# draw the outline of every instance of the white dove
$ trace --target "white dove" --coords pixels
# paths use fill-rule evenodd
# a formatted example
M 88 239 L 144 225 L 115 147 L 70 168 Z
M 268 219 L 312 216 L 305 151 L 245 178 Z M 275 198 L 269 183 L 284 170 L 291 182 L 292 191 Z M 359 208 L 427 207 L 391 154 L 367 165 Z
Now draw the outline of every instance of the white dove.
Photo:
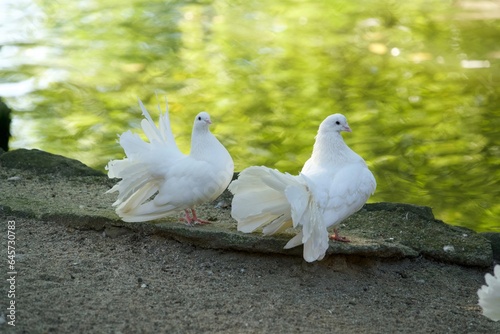
M 337 230 L 330 238 L 327 228 L 337 225 L 362 207 L 376 188 L 376 181 L 363 159 L 346 145 L 340 133 L 342 131 L 352 132 L 345 117 L 339 113 L 327 117 L 320 125 L 311 157 L 305 164 L 300 174 L 295 176 L 262 166 L 258 167 L 249 167 L 240 173 L 238 180 L 232 182 L 228 189 L 234 194 L 231 213 L 238 223 L 238 230 L 247 234 L 263 226 L 263 234 L 268 235 L 285 230 L 291 227 L 302 227 L 301 231 L 285 245 L 285 249 L 292 248 L 304 243 L 303 258 L 309 262 L 323 259 L 329 246 L 329 238 L 341 241 L 350 241 L 337 235 Z
M 496 265 L 494 269 L 494 276 L 488 273 L 485 276 L 486 285 L 484 285 L 479 289 L 477 293 L 479 297 L 479 301 L 478 303 L 481 307 L 483 311 L 483 315 L 494 321 L 500 321 L 500 265 Z
M 118 199 L 113 204 L 116 208 L 116 213 L 126 222 L 139 222 L 157 219 L 181 210 L 185 212 L 184 219 L 189 226 L 195 223 L 209 223 L 197 217 L 195 206 L 214 200 L 225 190 L 232 178 L 234 169 L 233 160 L 226 149 L 208 129 L 211 122 L 209 114 L 205 112 L 201 112 L 195 117 L 193 126 L 190 155 L 185 155 L 178 149 L 171 130 L 168 112 L 168 105 L 163 115 L 160 109 L 159 128 L 155 124 L 140 99 L 139 104 L 145 117 L 141 123 L 144 134 L 149 139 L 149 143 L 142 140 L 138 135 L 128 131 L 121 135 L 119 141 L 125 152 L 126 156 L 123 160 L 114 160 L 109 162 L 106 168 L 110 178 L 122 178 L 119 182 L 106 193 L 119 192 Z

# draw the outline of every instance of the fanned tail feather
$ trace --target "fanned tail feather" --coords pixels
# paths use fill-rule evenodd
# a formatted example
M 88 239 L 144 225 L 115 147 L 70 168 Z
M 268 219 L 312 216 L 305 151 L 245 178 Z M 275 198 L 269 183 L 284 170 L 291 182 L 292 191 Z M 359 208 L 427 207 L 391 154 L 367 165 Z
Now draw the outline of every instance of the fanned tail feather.
M 114 177 L 123 178 L 113 187 L 106 193 L 119 192 L 118 198 L 113 204 L 116 208 L 116 213 L 122 218 L 136 214 L 137 208 L 146 201 L 158 191 L 162 178 L 156 177 L 150 173 L 149 168 L 146 164 L 125 158 L 124 160 L 111 161 L 108 165 L 108 174 Z
M 145 135 L 146 135 L 150 142 L 151 143 L 160 143 L 169 145 L 177 147 L 171 129 L 169 118 L 169 114 L 168 103 L 164 113 L 162 114 L 160 109 L 158 105 L 160 111 L 159 122 L 159 127 L 156 126 L 153 120 L 145 107 L 139 98 L 139 104 L 142 111 L 142 115 L 146 118 L 141 121 L 141 126 Z
M 323 259 L 329 246 L 328 232 L 325 224 L 323 221 L 323 216 L 319 208 L 312 195 L 307 188 L 295 186 L 286 189 L 287 200 L 294 205 L 291 205 L 293 223 L 294 227 L 302 226 L 302 231 L 293 238 L 285 245 L 285 249 L 292 248 L 304 244 L 303 257 L 307 262 L 311 262 Z
M 302 243 L 303 233 L 302 229 L 298 234 L 288 241 L 288 242 L 284 247 L 284 249 L 290 249 L 301 245 Z
M 108 177 L 122 179 L 106 193 L 119 192 L 117 200 L 113 203 L 119 216 L 126 221 L 146 221 L 149 214 L 158 215 L 158 212 L 147 212 L 156 209 L 149 206 L 154 204 L 144 203 L 149 199 L 159 190 L 163 177 L 152 171 L 158 169 L 161 164 L 166 162 L 170 163 L 183 156 L 177 147 L 171 131 L 167 108 L 165 114 L 160 114 L 160 128 L 157 127 L 140 99 L 139 104 L 145 118 L 140 123 L 149 143 L 142 140 L 140 136 L 129 131 L 122 134 L 119 141 L 127 157 L 123 159 L 110 161 L 106 167 L 108 171 Z
M 238 231 L 249 233 L 263 226 L 263 234 L 268 235 L 283 231 L 290 227 L 302 227 L 301 231 L 284 246 L 285 250 L 304 244 L 304 259 L 309 262 L 320 260 L 324 257 L 329 244 L 328 233 L 319 208 L 306 184 L 305 178 L 281 173 L 276 170 L 261 166 L 259 167 L 250 167 L 241 172 L 238 179 L 229 185 L 229 189 L 234 195 L 231 214 L 238 223 Z
M 145 142 L 141 139 L 139 135 L 135 134 L 130 131 L 128 131 L 119 136 L 119 142 L 120 146 L 124 149 L 125 155 L 129 158 L 138 158 L 142 154 L 150 149 L 150 143 Z
M 309 224 L 303 225 L 302 235 L 302 243 L 304 244 L 303 255 L 304 259 L 308 262 L 311 262 L 323 259 L 329 246 L 329 238 L 328 231 L 324 222 L 323 221 L 323 217 L 317 205 L 314 201 L 310 201 L 310 205 L 309 209 L 310 213 L 310 219 Z
M 123 207 L 118 207 L 116 211 L 120 216 L 123 221 L 130 222 L 141 222 L 148 221 L 161 218 L 173 212 L 177 212 L 177 206 L 171 205 L 157 206 L 154 200 L 148 201 L 140 205 L 135 205 L 137 203 L 141 203 L 141 200 L 149 198 L 150 190 L 155 188 L 146 189 L 148 188 L 144 188 L 139 192 L 133 195 L 140 196 L 134 205 L 131 205 L 127 208 Z M 128 199 L 132 201 L 132 198 Z
M 160 132 L 162 135 L 163 141 L 169 143 L 173 146 L 177 147 L 171 128 L 169 117 L 169 110 L 167 98 L 165 96 L 165 102 L 166 106 L 165 113 L 162 114 L 161 111 L 159 104 L 158 103 L 158 108 L 160 112 L 160 117 L 159 124 Z
M 292 175 L 284 174 L 263 166 L 254 166 L 246 169 L 240 173 L 238 180 L 234 181 L 230 184 L 229 189 L 234 195 L 231 214 L 238 221 L 238 230 L 242 232 L 248 233 L 252 232 L 258 228 L 268 225 L 265 229 L 265 234 L 271 234 L 279 230 L 286 229 L 287 224 L 291 226 L 291 212 L 290 205 L 287 200 L 284 191 L 287 186 L 294 183 L 298 183 Z

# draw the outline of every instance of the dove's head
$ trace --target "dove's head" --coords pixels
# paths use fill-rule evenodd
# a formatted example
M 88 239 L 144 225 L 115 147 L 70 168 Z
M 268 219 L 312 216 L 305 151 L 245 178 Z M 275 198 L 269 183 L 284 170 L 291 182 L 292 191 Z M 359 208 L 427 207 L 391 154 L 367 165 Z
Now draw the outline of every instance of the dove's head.
M 340 133 L 341 131 L 352 132 L 352 131 L 347 122 L 347 120 L 345 116 L 337 113 L 329 116 L 320 124 L 319 131 L 322 132 L 336 132 Z
M 194 122 L 194 128 L 199 129 L 208 129 L 208 126 L 212 123 L 209 114 L 206 112 L 200 112 L 200 113 L 196 115 Z

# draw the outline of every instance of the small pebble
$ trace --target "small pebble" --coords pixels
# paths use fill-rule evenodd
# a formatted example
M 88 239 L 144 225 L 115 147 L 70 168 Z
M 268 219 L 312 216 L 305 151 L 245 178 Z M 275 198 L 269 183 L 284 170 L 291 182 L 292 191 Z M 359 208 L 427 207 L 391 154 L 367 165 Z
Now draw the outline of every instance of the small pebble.
M 455 250 L 454 246 L 450 245 L 447 245 L 443 247 L 443 250 L 446 252 L 454 252 Z
M 215 206 L 215 208 L 220 209 L 225 209 L 229 207 L 230 205 L 229 203 L 224 200 L 222 200 L 218 202 Z
M 8 177 L 7 181 L 16 181 L 21 180 L 21 177 L 19 176 L 14 176 L 9 178 Z

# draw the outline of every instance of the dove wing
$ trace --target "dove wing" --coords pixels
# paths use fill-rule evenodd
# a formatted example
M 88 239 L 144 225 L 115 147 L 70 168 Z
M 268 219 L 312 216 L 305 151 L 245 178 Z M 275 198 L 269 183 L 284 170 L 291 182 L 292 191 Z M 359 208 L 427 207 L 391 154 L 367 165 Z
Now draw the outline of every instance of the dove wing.
M 358 164 L 349 165 L 339 170 L 335 175 L 329 187 L 328 195 L 321 200 L 320 207 L 324 208 L 324 216 L 327 227 L 332 226 L 339 223 L 352 214 L 358 211 L 366 202 L 370 196 L 375 190 L 376 186 L 376 182 L 374 177 L 365 164 L 357 163 Z

